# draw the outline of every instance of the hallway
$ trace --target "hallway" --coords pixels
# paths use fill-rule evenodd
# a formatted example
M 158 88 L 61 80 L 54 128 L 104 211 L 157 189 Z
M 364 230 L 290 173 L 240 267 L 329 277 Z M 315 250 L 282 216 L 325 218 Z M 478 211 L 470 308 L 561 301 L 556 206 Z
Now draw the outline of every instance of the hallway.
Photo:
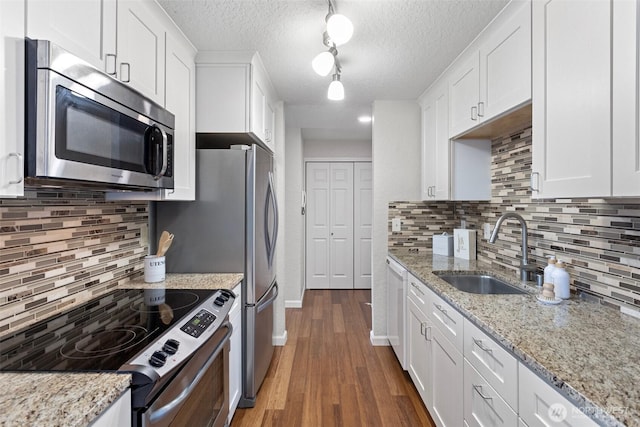
M 288 337 L 286 346 L 276 348 L 272 363 L 258 396 L 255 409 L 237 409 L 231 427 L 280 426 L 286 427 L 377 426 L 435 426 L 423 404 L 407 373 L 403 372 L 390 347 L 375 347 L 370 344 L 369 337 L 371 322 L 370 290 L 307 290 L 302 309 L 286 309 Z

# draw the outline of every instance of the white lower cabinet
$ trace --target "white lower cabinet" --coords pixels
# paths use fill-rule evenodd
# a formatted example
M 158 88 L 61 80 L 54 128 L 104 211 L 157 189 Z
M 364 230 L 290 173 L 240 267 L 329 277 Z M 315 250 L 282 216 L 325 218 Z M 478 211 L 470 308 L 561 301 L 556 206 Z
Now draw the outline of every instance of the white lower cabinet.
M 233 332 L 230 341 L 229 364 L 229 407 L 228 424 L 230 424 L 240 399 L 242 392 L 242 334 L 241 311 L 241 283 L 233 289 L 236 296 L 235 300 L 229 313 L 229 320 L 233 328 Z
M 517 425 L 518 414 L 505 401 L 478 371 L 465 358 L 464 365 L 464 391 L 463 395 L 464 403 L 464 416 L 465 422 L 469 427 L 500 426 L 508 427 Z M 518 397 L 514 393 L 513 397 Z
M 132 423 L 131 410 L 131 390 L 127 389 L 114 403 L 95 419 L 91 425 L 93 427 L 111 427 L 115 426 L 122 427 L 130 427 Z
M 432 326 L 427 317 L 418 307 L 411 297 L 408 298 L 407 349 L 407 370 L 425 405 L 430 409 L 433 404 L 433 392 L 434 386 L 432 368 Z
M 519 416 L 531 427 L 552 427 L 560 424 L 566 427 L 594 427 L 598 425 L 583 413 L 564 397 L 530 370 L 522 365 L 519 365 Z
M 433 327 L 432 332 L 432 367 L 433 389 L 433 404 L 429 410 L 433 419 L 438 427 L 454 427 L 462 425 L 463 421 L 463 356 L 458 350 L 445 336 L 438 327 Z

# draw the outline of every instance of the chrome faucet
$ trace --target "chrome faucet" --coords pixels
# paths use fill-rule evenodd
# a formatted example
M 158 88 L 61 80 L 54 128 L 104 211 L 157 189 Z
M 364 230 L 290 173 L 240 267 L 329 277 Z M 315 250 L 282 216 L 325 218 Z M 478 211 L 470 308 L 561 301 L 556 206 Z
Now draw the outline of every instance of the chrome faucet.
M 522 281 L 528 281 L 532 278 L 536 268 L 534 264 L 529 264 L 528 257 L 528 238 L 526 222 L 522 216 L 513 212 L 505 212 L 497 221 L 495 227 L 488 242 L 492 244 L 497 240 L 499 229 L 504 221 L 509 218 L 516 219 L 521 224 L 522 248 L 522 257 L 520 267 L 520 277 Z

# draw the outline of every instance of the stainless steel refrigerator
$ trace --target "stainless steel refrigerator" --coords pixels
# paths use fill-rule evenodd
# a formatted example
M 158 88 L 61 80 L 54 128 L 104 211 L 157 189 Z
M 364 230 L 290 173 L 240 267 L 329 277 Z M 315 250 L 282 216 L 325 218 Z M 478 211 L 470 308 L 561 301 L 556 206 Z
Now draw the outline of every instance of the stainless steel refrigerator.
M 273 154 L 255 144 L 250 146 L 235 146 L 229 149 L 217 149 L 197 148 L 196 153 L 197 172 L 196 202 L 164 202 L 156 204 L 156 231 L 168 230 L 176 236 L 166 260 L 166 272 L 183 273 L 226 273 L 243 272 L 242 295 L 243 390 L 239 407 L 254 407 L 257 392 L 264 379 L 273 355 L 272 335 L 273 329 L 273 303 L 278 294 L 278 288 L 275 271 L 275 248 L 278 231 L 278 215 L 273 174 Z

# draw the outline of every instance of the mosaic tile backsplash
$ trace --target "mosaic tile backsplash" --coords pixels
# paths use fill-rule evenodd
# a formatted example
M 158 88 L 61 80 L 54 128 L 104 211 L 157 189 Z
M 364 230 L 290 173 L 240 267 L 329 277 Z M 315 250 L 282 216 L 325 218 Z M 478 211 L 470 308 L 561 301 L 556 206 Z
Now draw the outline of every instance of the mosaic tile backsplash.
M 61 312 L 74 305 L 109 291 L 143 272 L 143 258 L 147 253 L 148 202 L 107 202 L 100 192 L 26 189 L 24 199 L 0 199 L 0 337 L 27 325 Z
M 501 228 L 497 243 L 491 244 L 483 238 L 482 225 L 488 222 L 493 229 L 498 217 L 506 211 L 516 211 L 525 218 L 528 228 L 530 258 L 542 268 L 546 265 L 546 256 L 552 254 L 568 263 L 567 270 L 570 274 L 572 288 L 597 297 L 607 304 L 640 306 L 640 200 L 571 199 L 533 200 L 529 188 L 531 168 L 531 127 L 496 139 L 492 143 L 492 197 L 490 202 L 393 202 L 389 204 L 389 246 L 412 246 L 421 251 L 431 250 L 431 236 L 460 226 L 461 220 L 465 220 L 468 228 L 477 228 L 477 258 L 517 276 L 521 255 L 521 231 L 517 222 L 506 221 Z M 391 232 L 391 217 L 403 217 L 402 232 Z

